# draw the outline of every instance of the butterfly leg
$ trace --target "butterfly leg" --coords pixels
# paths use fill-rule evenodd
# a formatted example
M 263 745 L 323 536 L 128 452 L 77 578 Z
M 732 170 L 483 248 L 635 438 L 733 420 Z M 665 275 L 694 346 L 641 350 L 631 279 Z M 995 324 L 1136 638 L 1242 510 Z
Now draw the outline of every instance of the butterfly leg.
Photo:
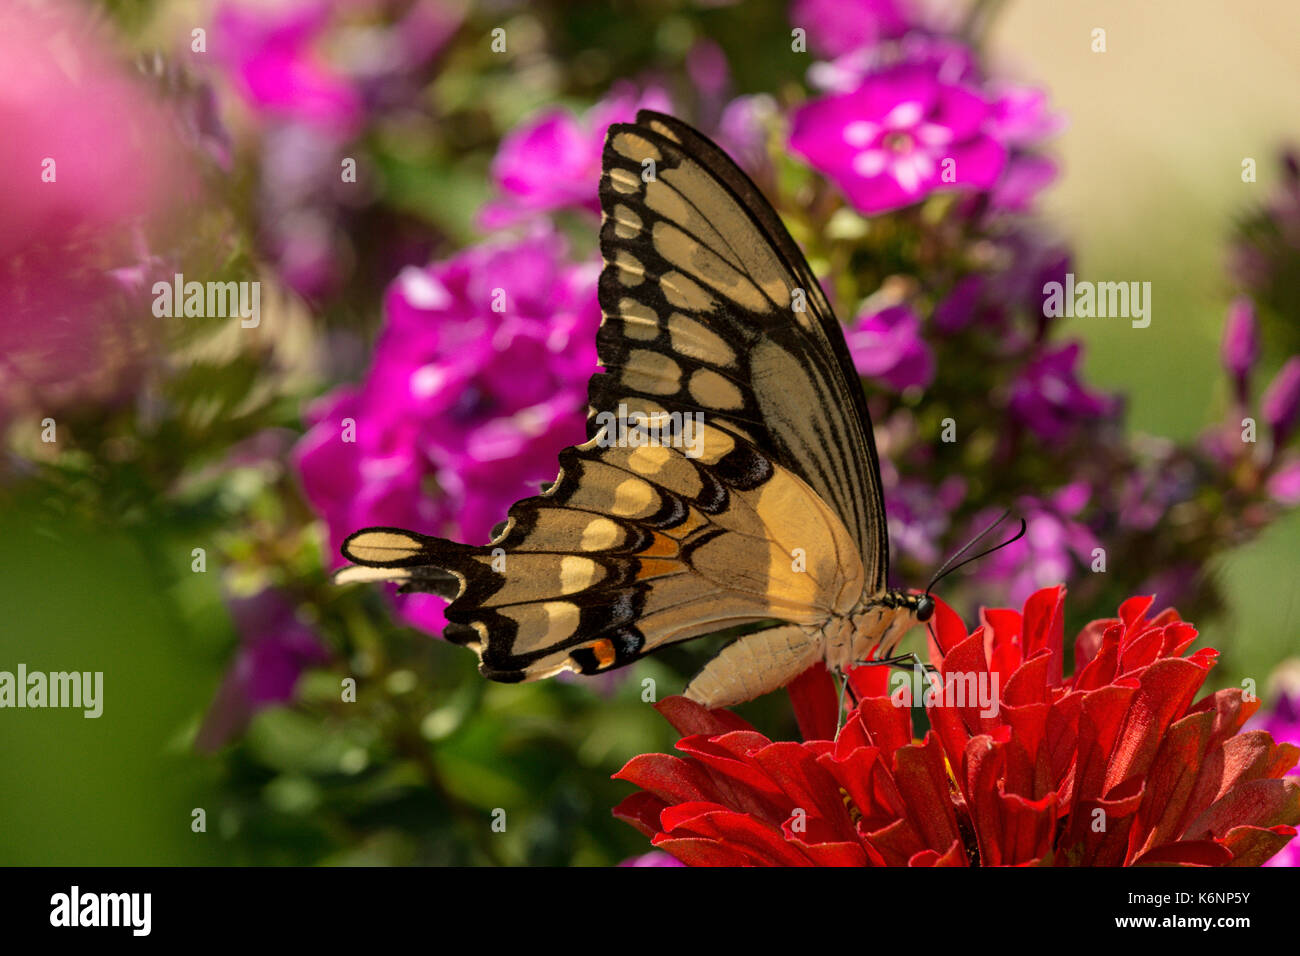
M 839 696 L 839 708 L 837 718 L 837 733 L 844 726 L 845 710 L 845 696 L 851 697 L 853 708 L 858 705 L 859 699 L 852 689 L 848 674 L 837 668 L 834 673 L 841 679 L 841 690 Z

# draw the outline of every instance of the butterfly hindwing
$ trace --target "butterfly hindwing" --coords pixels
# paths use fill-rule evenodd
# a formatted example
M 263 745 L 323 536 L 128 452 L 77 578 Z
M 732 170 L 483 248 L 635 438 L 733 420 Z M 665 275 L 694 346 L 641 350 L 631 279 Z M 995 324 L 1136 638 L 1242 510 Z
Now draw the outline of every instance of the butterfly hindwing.
M 429 590 L 424 580 L 409 576 L 430 564 L 447 570 L 459 584 L 447 610 L 448 638 L 477 650 L 484 675 L 503 681 L 540 679 L 565 670 L 594 673 L 625 665 L 664 645 L 739 624 L 778 619 L 814 626 L 850 605 L 862 591 L 862 571 L 852 542 L 836 516 L 803 481 L 725 429 L 704 426 L 693 458 L 683 449 L 662 445 L 608 446 L 603 431 L 592 441 L 560 453 L 561 473 L 545 494 L 516 502 L 501 533 L 487 546 L 475 547 L 390 529 L 369 529 L 344 544 L 344 556 L 363 565 L 381 563 L 409 590 Z

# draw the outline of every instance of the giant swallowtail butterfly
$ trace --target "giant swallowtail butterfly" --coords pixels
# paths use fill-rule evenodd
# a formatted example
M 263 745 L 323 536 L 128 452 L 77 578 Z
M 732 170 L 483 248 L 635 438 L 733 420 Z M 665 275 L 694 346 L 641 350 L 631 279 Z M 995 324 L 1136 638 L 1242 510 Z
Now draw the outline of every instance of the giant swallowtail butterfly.
M 780 622 L 730 642 L 689 684 L 684 695 L 711 708 L 736 704 L 781 687 L 819 660 L 840 671 L 873 654 L 889 653 L 913 622 L 929 620 L 935 606 L 928 594 L 887 589 L 888 541 L 879 468 L 868 408 L 839 323 L 801 252 L 759 189 L 713 142 L 675 118 L 643 110 L 635 123 L 610 126 L 603 154 L 600 301 L 604 317 L 596 340 L 602 371 L 589 380 L 588 442 L 559 453 L 560 475 L 540 495 L 517 502 L 489 546 L 472 546 L 395 528 L 368 528 L 349 536 L 341 550 L 356 565 L 340 571 L 337 581 L 396 580 L 404 591 L 431 591 L 449 598 L 447 638 L 475 650 L 485 677 L 508 682 L 541 679 L 566 670 L 594 674 L 625 666 L 660 647 L 742 624 Z

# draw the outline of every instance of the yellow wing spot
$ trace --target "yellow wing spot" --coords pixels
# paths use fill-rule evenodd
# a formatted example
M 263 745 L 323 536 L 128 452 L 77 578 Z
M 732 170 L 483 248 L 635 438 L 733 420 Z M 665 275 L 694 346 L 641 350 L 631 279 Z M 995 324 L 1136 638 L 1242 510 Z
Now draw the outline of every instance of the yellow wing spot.
M 673 142 L 680 144 L 681 141 L 677 134 L 659 120 L 654 120 L 649 123 L 649 128 Z
M 607 518 L 599 517 L 589 523 L 583 531 L 580 543 L 581 549 L 585 551 L 601 551 L 606 550 L 619 542 L 622 537 L 622 531 L 619 525 Z
M 623 286 L 634 287 L 642 283 L 645 277 L 645 271 L 644 266 L 636 257 L 625 251 L 620 250 L 615 257 L 615 264 L 618 269 L 618 277 Z
M 591 559 L 573 555 L 565 555 L 560 563 L 559 585 L 561 594 L 569 594 L 583 590 L 596 581 L 602 567 Z
M 642 475 L 653 475 L 658 473 L 670 459 L 672 455 L 671 449 L 663 445 L 646 445 L 634 449 L 629 456 L 628 462 L 632 469 Z
M 421 541 L 413 535 L 401 532 L 373 531 L 356 536 L 347 543 L 345 556 L 358 563 L 386 563 L 410 558 L 420 554 L 423 548 Z
M 735 449 L 735 441 L 728 433 L 714 427 L 706 426 L 703 431 L 703 450 L 698 459 L 706 464 L 715 464 Z
M 613 149 L 627 158 L 640 162 L 646 157 L 658 162 L 662 161 L 662 156 L 659 150 L 648 140 L 634 133 L 624 132 L 615 135 L 612 141 Z
M 613 188 L 618 192 L 626 195 L 636 193 L 642 185 L 642 180 L 639 175 L 629 170 L 617 167 L 608 171 L 609 180 Z
M 715 409 L 733 410 L 742 408 L 744 404 L 743 394 L 735 384 L 718 373 L 710 369 L 698 369 L 693 374 L 689 382 L 689 392 L 698 404 Z
M 625 297 L 618 302 L 619 317 L 624 325 L 624 332 L 628 337 L 640 340 L 649 340 L 655 338 L 659 332 L 658 315 L 652 308 L 633 298 Z
M 620 483 L 615 490 L 613 503 L 610 510 L 615 516 L 630 517 L 642 516 L 658 500 L 652 486 L 644 480 L 637 478 L 628 478 Z
M 637 213 L 625 204 L 617 204 L 613 211 L 613 217 L 615 224 L 615 236 L 622 239 L 632 239 L 643 229 L 643 222 Z
M 633 390 L 659 395 L 669 395 L 677 393 L 681 387 L 681 368 L 676 362 L 666 356 L 644 349 L 635 349 L 630 352 L 621 375 L 621 381 L 627 387 Z
M 728 366 L 734 364 L 736 356 L 734 352 L 724 339 L 701 323 L 678 312 L 670 314 L 667 325 L 674 350 L 684 355 L 706 361 L 713 365 Z
M 713 311 L 716 304 L 714 298 L 697 283 L 679 272 L 670 272 L 663 275 L 659 281 L 665 297 L 672 306 L 679 308 L 683 308 L 702 313 Z

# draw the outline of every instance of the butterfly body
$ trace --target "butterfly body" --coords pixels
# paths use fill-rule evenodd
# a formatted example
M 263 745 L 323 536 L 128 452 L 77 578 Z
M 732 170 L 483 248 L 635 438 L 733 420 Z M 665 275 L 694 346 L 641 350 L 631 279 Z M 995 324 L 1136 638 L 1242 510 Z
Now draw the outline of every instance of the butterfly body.
M 396 528 L 363 529 L 344 542 L 343 554 L 358 566 L 340 571 L 337 580 L 392 580 L 408 591 L 433 591 L 449 599 L 447 637 L 476 651 L 483 675 L 498 681 L 536 680 L 567 670 L 591 675 L 626 665 L 664 645 L 743 625 L 776 623 L 729 643 L 688 685 L 686 695 L 713 708 L 738 703 L 782 686 L 820 660 L 838 671 L 895 646 L 909 626 L 934 610 L 930 597 L 887 588 L 888 542 L 878 460 L 863 391 L 831 307 L 797 246 L 758 189 L 714 144 L 676 119 L 643 110 L 636 123 L 610 127 L 603 161 L 599 357 L 603 369 L 589 381 L 588 442 L 561 451 L 559 475 L 542 494 L 518 501 L 489 545 L 471 546 Z

